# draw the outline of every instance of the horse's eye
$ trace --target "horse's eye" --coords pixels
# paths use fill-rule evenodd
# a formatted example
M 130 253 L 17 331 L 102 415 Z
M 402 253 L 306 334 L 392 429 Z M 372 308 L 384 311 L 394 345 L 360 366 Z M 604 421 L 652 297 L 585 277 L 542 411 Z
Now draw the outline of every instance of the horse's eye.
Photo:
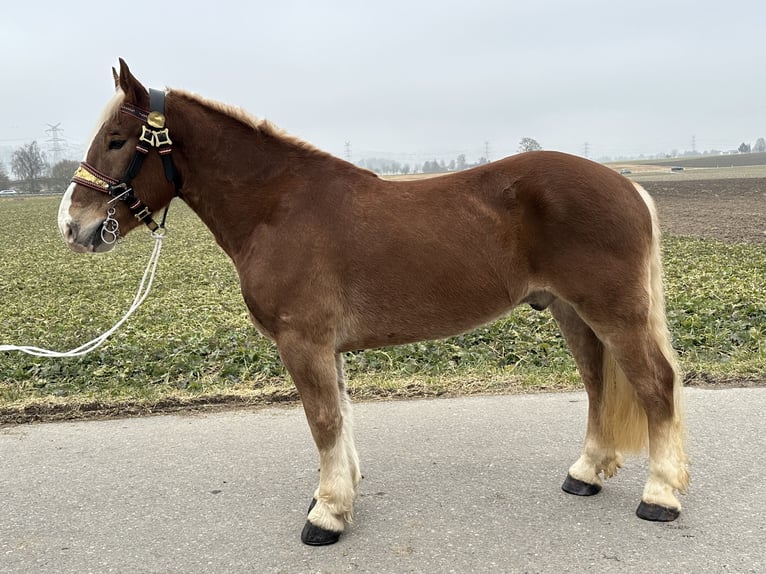
M 110 150 L 118 150 L 122 148 L 126 142 L 125 140 L 113 140 L 109 142 L 109 146 L 108 146 Z

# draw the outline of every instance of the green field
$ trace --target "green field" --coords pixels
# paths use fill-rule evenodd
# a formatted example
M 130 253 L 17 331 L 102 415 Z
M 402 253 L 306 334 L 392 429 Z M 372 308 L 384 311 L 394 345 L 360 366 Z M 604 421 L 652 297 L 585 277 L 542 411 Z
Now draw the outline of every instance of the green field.
M 146 303 L 111 340 L 88 357 L 43 360 L 18 353 L 0 353 L 0 421 L 157 411 L 182 406 L 224 403 L 260 404 L 295 400 L 297 396 L 278 359 L 274 345 L 250 327 L 234 269 L 205 228 L 181 202 L 172 205 L 163 252 L 153 291 Z M 0 295 L 0 344 L 32 344 L 64 351 L 76 347 L 111 327 L 123 314 L 133 298 L 154 241 L 141 229 L 130 236 L 108 255 L 86 256 L 70 252 L 61 241 L 56 225 L 57 198 L 0 199 L 1 258 Z M 351 391 L 355 398 L 374 398 L 570 389 L 579 385 L 574 365 L 549 314 L 520 308 L 507 318 L 473 332 L 447 340 L 348 354 Z M 766 380 L 766 251 L 763 245 L 731 244 L 707 240 L 667 237 L 664 242 L 669 320 L 685 372 L 694 381 Z

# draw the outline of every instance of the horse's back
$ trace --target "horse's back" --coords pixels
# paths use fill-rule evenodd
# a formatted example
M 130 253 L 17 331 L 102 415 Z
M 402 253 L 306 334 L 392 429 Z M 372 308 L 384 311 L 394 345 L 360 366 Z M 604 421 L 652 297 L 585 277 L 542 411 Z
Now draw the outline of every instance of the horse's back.
M 476 273 L 488 281 L 489 268 L 506 276 L 511 268 L 518 273 L 539 270 L 551 257 L 560 263 L 563 258 L 606 257 L 629 258 L 642 255 L 651 242 L 653 231 L 650 209 L 632 182 L 609 168 L 582 158 L 556 152 L 539 151 L 521 154 L 464 172 L 406 183 L 377 181 L 360 193 L 353 210 L 347 213 L 347 229 L 353 230 L 353 240 L 359 256 L 367 258 L 382 251 L 387 255 L 381 263 L 387 266 L 412 265 L 425 269 L 433 267 Z

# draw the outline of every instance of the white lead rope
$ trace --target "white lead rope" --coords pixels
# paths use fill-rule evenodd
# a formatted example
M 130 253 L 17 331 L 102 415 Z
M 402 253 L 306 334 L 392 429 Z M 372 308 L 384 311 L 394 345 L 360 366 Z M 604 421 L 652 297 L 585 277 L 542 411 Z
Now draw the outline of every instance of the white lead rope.
M 74 349 L 64 352 L 59 352 L 33 346 L 0 345 L 0 351 L 18 351 L 34 356 L 54 358 L 59 357 L 74 357 L 84 355 L 93 351 L 104 343 L 139 307 L 149 294 L 154 278 L 161 250 L 164 233 L 153 232 L 152 236 L 155 240 L 154 248 L 139 286 L 138 291 L 130 307 L 123 317 L 110 329 L 94 339 Z

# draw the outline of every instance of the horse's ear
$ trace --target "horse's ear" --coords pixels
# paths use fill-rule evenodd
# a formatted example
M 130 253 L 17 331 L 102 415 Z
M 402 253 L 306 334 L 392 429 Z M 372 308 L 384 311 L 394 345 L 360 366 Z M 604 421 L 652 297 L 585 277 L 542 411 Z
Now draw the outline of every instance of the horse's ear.
M 120 82 L 119 75 L 114 67 L 112 67 L 112 69 L 113 79 L 115 84 L 115 88 L 117 91 L 120 87 L 119 80 Z
M 119 75 L 116 78 L 116 84 L 125 94 L 125 100 L 140 107 L 148 107 L 148 92 L 140 82 L 133 76 L 124 60 L 121 58 L 119 59 L 120 67 Z

